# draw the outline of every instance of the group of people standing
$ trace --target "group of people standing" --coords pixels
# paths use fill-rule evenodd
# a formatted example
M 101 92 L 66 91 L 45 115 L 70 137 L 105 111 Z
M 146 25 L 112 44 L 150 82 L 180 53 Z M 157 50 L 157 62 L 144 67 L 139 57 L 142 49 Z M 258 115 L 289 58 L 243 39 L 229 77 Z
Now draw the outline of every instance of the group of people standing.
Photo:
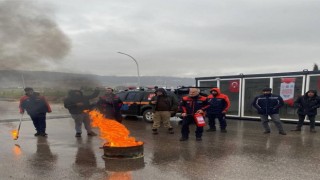
M 263 94 L 256 97 L 252 104 L 257 111 L 260 116 L 263 128 L 265 129 L 264 133 L 267 134 L 271 133 L 268 117 L 273 121 L 278 130 L 280 135 L 287 135 L 283 128 L 282 122 L 280 120 L 279 112 L 280 108 L 285 104 L 281 96 L 277 95 L 271 93 L 273 89 L 269 88 L 265 88 L 262 90 Z M 299 119 L 297 126 L 291 131 L 301 131 L 301 127 L 303 126 L 305 118 L 307 115 L 310 122 L 310 133 L 316 133 L 315 126 L 315 118 L 317 114 L 317 110 L 320 106 L 320 99 L 317 94 L 317 90 L 310 90 L 302 96 L 298 97 L 294 103 L 294 106 L 298 108 L 297 112 Z
M 209 97 L 201 96 L 199 88 L 190 88 L 187 96 L 183 96 L 179 106 L 181 109 L 182 113 L 181 115 L 183 119 L 182 121 L 181 136 L 180 141 L 184 141 L 188 140 L 190 131 L 188 126 L 194 122 L 194 114 L 200 114 L 204 116 L 206 112 L 209 122 L 210 127 L 207 132 L 216 131 L 215 119 L 218 118 L 220 125 L 221 132 L 226 133 L 227 131 L 226 129 L 227 125 L 226 121 L 225 116 L 230 106 L 230 102 L 228 96 L 221 93 L 219 88 L 211 88 Z M 168 128 L 168 133 L 173 134 L 173 129 L 170 123 L 170 115 L 178 110 L 178 103 L 176 98 L 167 95 L 165 89 L 160 88 L 155 91 L 156 95 L 151 100 L 150 104 L 154 105 L 154 121 L 152 130 L 154 134 L 158 134 L 158 129 L 162 120 L 165 128 Z M 195 132 L 197 141 L 202 141 L 203 126 L 197 126 Z
M 227 125 L 226 121 L 225 116 L 227 112 L 230 107 L 230 103 L 229 99 L 227 95 L 221 93 L 219 88 L 212 88 L 210 91 L 210 95 L 206 97 L 201 95 L 200 94 L 200 90 L 197 88 L 189 88 L 189 95 L 182 98 L 180 105 L 182 109 L 182 114 L 181 114 L 183 118 L 181 132 L 181 136 L 180 141 L 184 141 L 188 140 L 189 136 L 189 125 L 194 122 L 195 114 L 200 114 L 208 117 L 209 124 L 209 128 L 206 132 L 216 131 L 215 119 L 218 118 L 220 125 L 220 129 L 222 133 L 226 133 L 227 131 L 226 129 Z M 195 133 L 197 141 L 201 141 L 203 132 L 203 126 L 197 126 Z
M 98 135 L 92 130 L 90 123 L 90 119 L 88 115 L 84 110 L 90 110 L 95 108 L 105 115 L 105 117 L 110 119 L 114 119 L 121 123 L 122 121 L 122 117 L 120 111 L 121 105 L 122 107 L 122 102 L 119 97 L 114 94 L 112 88 L 106 88 L 103 96 L 99 97 L 98 103 L 91 103 L 90 100 L 98 97 L 100 92 L 99 88 L 96 88 L 91 95 L 84 95 L 81 90 L 70 90 L 67 96 L 64 100 L 64 106 L 69 112 L 74 120 L 75 124 L 75 130 L 76 132 L 75 137 L 81 137 L 82 133 L 82 124 L 84 124 L 88 136 L 94 136 Z M 34 92 L 33 88 L 28 87 L 24 89 L 25 92 L 25 96 L 21 97 L 19 106 L 21 115 L 26 111 L 31 118 L 33 122 L 36 131 L 35 136 L 47 136 L 46 129 L 46 113 L 51 113 L 51 108 L 46 99 L 38 93 Z
M 216 132 L 215 119 L 219 119 L 220 129 L 222 133 L 226 133 L 227 122 L 225 118 L 229 108 L 230 108 L 230 101 L 227 95 L 221 93 L 219 88 L 212 88 L 209 95 L 206 97 L 200 95 L 200 90 L 197 88 L 190 88 L 188 95 L 183 97 L 180 103 L 180 107 L 182 111 L 182 124 L 180 141 L 188 141 L 190 131 L 189 129 L 189 125 L 195 122 L 195 115 L 200 114 L 204 117 L 208 117 L 209 127 L 206 132 Z M 280 135 L 286 135 L 286 133 L 281 122 L 279 113 L 280 109 L 284 104 L 284 102 L 281 96 L 272 94 L 272 88 L 264 88 L 261 95 L 254 98 L 252 105 L 260 116 L 261 122 L 264 129 L 264 134 L 272 133 L 269 124 L 269 116 L 277 128 Z M 300 97 L 293 103 L 298 109 L 297 113 L 299 118 L 296 128 L 290 131 L 301 131 L 301 127 L 303 126 L 306 115 L 310 121 L 310 132 L 315 134 L 315 118 L 317 114 L 317 110 L 320 106 L 320 99 L 317 94 L 317 90 L 310 90 Z M 158 135 L 157 130 L 160 126 L 160 123 L 163 119 L 165 127 L 169 128 L 169 132 L 173 134 L 169 119 L 169 116 L 164 117 L 154 116 L 153 133 Z M 159 114 L 160 108 L 165 109 L 164 106 L 167 105 L 166 111 L 172 111 L 176 108 L 175 103 L 166 103 L 155 101 L 151 101 L 155 106 L 155 114 Z M 203 126 L 196 125 L 195 137 L 197 141 L 202 141 Z M 159 94 L 156 90 L 156 96 L 153 100 L 166 96 L 163 88 Z
M 200 90 L 197 88 L 189 88 L 189 94 L 181 99 L 180 104 L 176 98 L 167 94 L 166 90 L 162 88 L 157 88 L 154 96 L 150 101 L 154 111 L 154 120 L 152 128 L 153 134 L 158 134 L 158 130 L 162 121 L 169 134 L 174 134 L 173 128 L 170 123 L 171 114 L 175 113 L 180 107 L 182 119 L 181 136 L 180 141 L 187 141 L 189 138 L 189 125 L 195 122 L 195 115 L 198 114 L 208 118 L 209 126 L 208 132 L 216 131 L 215 119 L 219 119 L 220 130 L 223 134 L 227 132 L 226 114 L 230 106 L 230 101 L 227 95 L 221 93 L 219 88 L 212 88 L 209 95 L 207 97 L 200 95 Z M 105 118 L 114 119 L 121 123 L 122 122 L 121 107 L 123 103 L 119 97 L 114 93 L 112 88 L 105 88 L 105 94 L 94 104 L 90 103 L 90 100 L 98 97 L 100 91 L 97 87 L 92 94 L 87 96 L 80 90 L 70 90 L 64 101 L 64 107 L 68 109 L 75 122 L 76 137 L 81 137 L 82 133 L 82 124 L 84 124 L 88 136 L 96 136 L 97 134 L 92 131 L 88 114 L 83 111 L 95 108 L 105 115 Z M 272 94 L 272 88 L 264 88 L 261 95 L 254 98 L 252 105 L 257 111 L 260 116 L 265 135 L 271 133 L 268 116 L 275 123 L 280 135 L 286 135 L 279 114 L 279 110 L 285 104 L 281 96 Z M 21 97 L 19 106 L 22 116 L 26 110 L 33 122 L 36 131 L 35 136 L 47 136 L 46 129 L 46 113 L 51 113 L 51 108 L 46 99 L 29 87 L 25 89 L 25 96 Z M 291 131 L 301 131 L 306 115 L 310 121 L 310 132 L 315 133 L 315 118 L 317 114 L 317 110 L 320 106 L 320 99 L 317 94 L 317 90 L 310 90 L 297 99 L 294 104 L 298 109 L 298 115 L 299 119 L 296 128 Z M 197 125 L 195 133 L 197 142 L 202 140 L 203 126 Z
M 75 137 L 81 137 L 82 131 L 82 122 L 84 125 L 88 136 L 96 136 L 97 134 L 91 130 L 90 119 L 88 115 L 84 110 L 90 110 L 95 108 L 101 112 L 106 117 L 104 118 L 113 119 L 121 123 L 122 121 L 122 116 L 120 112 L 120 109 L 122 105 L 122 102 L 119 97 L 115 95 L 112 88 L 106 88 L 104 95 L 100 97 L 96 103 L 90 103 L 91 99 L 97 98 L 100 92 L 97 87 L 92 94 L 87 96 L 83 95 L 82 91 L 78 90 L 70 90 L 68 97 L 64 101 L 64 107 L 68 109 L 71 115 L 75 122 L 75 127 L 76 133 Z

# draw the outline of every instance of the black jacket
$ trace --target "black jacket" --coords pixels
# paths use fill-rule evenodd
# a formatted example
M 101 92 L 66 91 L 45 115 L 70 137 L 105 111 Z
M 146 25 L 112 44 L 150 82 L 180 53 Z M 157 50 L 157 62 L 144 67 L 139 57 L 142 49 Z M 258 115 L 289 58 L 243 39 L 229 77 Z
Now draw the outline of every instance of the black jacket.
M 158 103 L 159 99 L 162 99 L 168 106 L 169 111 L 174 111 L 175 113 L 178 109 L 178 102 L 177 98 L 170 95 L 165 95 L 163 96 L 162 97 L 162 98 L 157 97 L 159 96 L 153 96 L 149 103 L 150 104 L 152 105 L 153 109 L 153 111 L 157 110 Z M 151 103 L 154 102 L 155 102 L 155 104 Z
M 156 96 L 158 95 L 153 96 L 149 102 L 150 106 L 151 104 L 152 106 L 153 111 L 156 111 L 162 108 L 164 107 L 160 107 L 160 103 L 165 106 L 164 109 L 168 109 L 168 111 L 172 111 L 176 112 L 178 109 L 178 102 L 177 98 L 173 95 L 168 95 L 168 94 L 164 88 L 158 88 L 155 92 L 157 95 L 157 92 L 161 92 L 163 94 L 159 96 Z
M 294 104 L 296 108 L 297 106 L 298 108 L 297 113 L 300 115 L 306 115 L 313 116 L 317 114 L 317 108 L 319 108 L 320 106 L 320 99 L 318 95 L 317 97 L 317 92 L 315 92 L 315 96 L 311 97 L 307 97 L 309 96 L 307 95 L 309 91 L 305 93 L 306 94 L 298 98 L 297 99 Z
M 95 90 L 94 93 L 88 96 L 84 96 L 82 92 L 79 90 L 70 90 L 68 94 L 68 96 L 64 101 L 64 107 L 68 109 L 71 115 L 72 114 L 81 114 L 85 110 L 91 109 L 92 106 L 91 105 L 89 100 L 94 98 L 98 96 L 99 94 L 99 90 Z M 83 105 L 81 106 L 77 106 L 77 103 L 83 103 Z M 76 92 L 80 92 L 80 95 L 76 95 Z
M 208 102 L 207 97 L 206 97 L 199 95 L 197 96 L 192 97 L 188 96 L 184 96 L 181 101 L 180 104 L 181 110 L 182 108 L 182 113 L 187 113 L 187 115 L 194 115 L 198 110 L 202 110 L 204 111 L 209 107 L 209 103 Z
M 107 95 L 100 97 L 96 105 L 97 105 L 97 108 L 103 113 L 107 115 L 115 116 L 113 115 L 116 114 L 120 114 L 120 110 L 123 103 L 117 95 L 113 94 L 109 95 Z
M 257 96 L 252 103 L 252 106 L 257 109 L 258 113 L 258 114 L 265 115 L 279 114 L 279 110 L 284 104 L 284 102 L 281 96 L 272 94 L 262 94 L 264 95 Z

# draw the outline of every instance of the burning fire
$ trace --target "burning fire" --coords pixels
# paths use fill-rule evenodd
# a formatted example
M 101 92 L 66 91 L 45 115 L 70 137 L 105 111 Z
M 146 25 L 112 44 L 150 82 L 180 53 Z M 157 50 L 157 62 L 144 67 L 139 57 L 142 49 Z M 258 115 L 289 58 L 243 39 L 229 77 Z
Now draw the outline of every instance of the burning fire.
M 11 133 L 13 139 L 16 140 L 18 139 L 18 130 L 14 129 L 16 130 L 12 130 Z
M 105 118 L 104 115 L 99 112 L 99 111 L 94 110 L 88 112 L 90 117 L 92 121 L 92 126 L 94 127 L 98 127 L 100 130 L 100 138 L 108 142 L 104 144 L 104 146 L 119 147 L 126 147 L 137 146 L 143 144 L 143 142 L 139 141 L 138 141 L 133 137 L 129 137 L 130 131 L 123 125 L 115 120 Z

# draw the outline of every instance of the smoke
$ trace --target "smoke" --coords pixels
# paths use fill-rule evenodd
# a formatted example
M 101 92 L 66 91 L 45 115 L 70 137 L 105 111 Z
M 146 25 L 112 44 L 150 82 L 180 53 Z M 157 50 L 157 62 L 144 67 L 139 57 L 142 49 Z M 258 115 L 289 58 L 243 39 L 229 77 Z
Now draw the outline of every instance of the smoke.
M 8 1 L 0 1 L 0 69 L 26 69 L 31 70 L 35 67 L 43 66 L 47 63 L 57 63 L 63 59 L 67 55 L 70 50 L 70 40 L 59 28 L 53 19 L 52 9 L 39 4 L 31 3 L 35 1 L 6 0 Z

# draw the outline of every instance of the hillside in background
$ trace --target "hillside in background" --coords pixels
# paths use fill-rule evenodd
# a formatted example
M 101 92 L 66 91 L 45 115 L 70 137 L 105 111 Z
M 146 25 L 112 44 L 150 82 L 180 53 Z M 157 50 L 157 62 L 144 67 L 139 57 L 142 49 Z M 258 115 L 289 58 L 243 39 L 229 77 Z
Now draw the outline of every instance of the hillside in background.
M 27 71 L 5 70 L 0 70 L 0 88 L 14 88 L 26 86 L 36 87 L 55 88 L 78 88 L 82 87 L 103 86 L 115 87 L 120 86 L 137 86 L 138 78 L 133 76 L 103 76 L 88 74 L 78 74 L 58 72 L 38 71 Z M 141 76 L 141 86 L 145 86 L 147 87 L 156 85 L 160 87 L 171 87 L 175 88 L 178 86 L 193 86 L 195 83 L 195 79 L 191 78 L 168 77 L 156 76 Z

